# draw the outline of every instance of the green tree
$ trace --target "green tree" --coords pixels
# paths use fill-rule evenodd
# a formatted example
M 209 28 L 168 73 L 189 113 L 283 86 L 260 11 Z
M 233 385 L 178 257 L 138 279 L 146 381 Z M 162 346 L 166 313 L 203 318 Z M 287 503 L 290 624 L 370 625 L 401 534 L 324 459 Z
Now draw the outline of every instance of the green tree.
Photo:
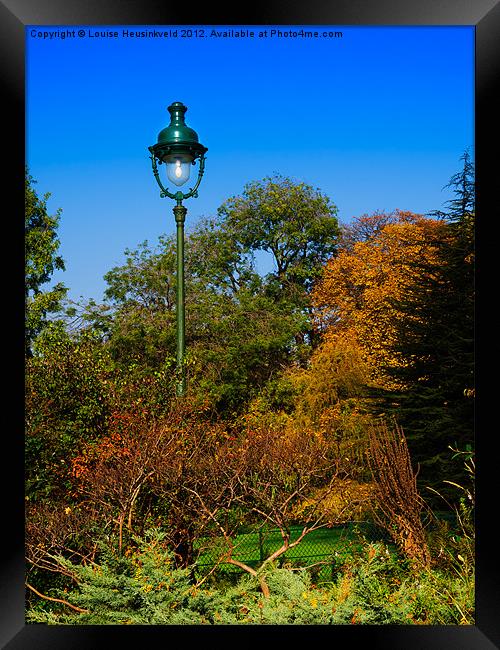
M 101 316 L 106 311 L 104 307 L 96 311 L 96 305 L 87 306 L 86 314 L 93 322 L 94 326 L 98 326 L 98 319 L 104 325 L 111 353 L 115 359 L 125 364 L 132 362 L 140 362 L 156 369 L 175 356 L 175 321 L 176 263 L 175 242 L 173 237 L 160 237 L 158 249 L 152 249 L 146 240 L 134 250 L 126 249 L 126 264 L 112 268 L 104 277 L 108 285 L 105 294 L 108 311 L 104 324 Z M 186 290 L 187 298 L 191 300 L 192 292 Z
M 58 253 L 60 242 L 57 235 L 57 228 L 59 224 L 61 209 L 57 210 L 55 215 L 50 216 L 47 211 L 47 201 L 51 194 L 47 193 L 40 199 L 33 187 L 35 182 L 26 169 L 25 180 L 25 351 L 27 356 L 31 356 L 33 341 L 48 323 L 48 315 L 56 312 L 60 309 L 62 300 L 66 294 L 67 290 L 62 283 L 58 283 L 49 290 L 44 291 L 41 287 L 49 281 L 55 270 L 64 270 L 65 266 L 62 258 Z
M 295 360 L 303 360 L 310 346 L 311 330 L 308 294 L 313 283 L 320 276 L 324 260 L 335 251 L 335 240 L 338 230 L 336 209 L 324 195 L 309 186 L 279 176 L 246 186 L 242 197 L 234 197 L 222 205 L 216 217 L 202 219 L 186 236 L 185 280 L 186 284 L 186 344 L 191 386 L 211 395 L 218 409 L 234 409 L 248 399 L 274 375 Z M 107 337 L 115 359 L 128 364 L 133 359 L 156 369 L 175 356 L 175 305 L 176 261 L 175 238 L 163 236 L 155 250 L 145 242 L 134 251 L 126 250 L 126 263 L 106 273 L 108 312 L 93 305 L 86 315 L 91 319 L 93 314 L 101 329 L 108 319 Z M 256 271 L 255 257 L 259 250 L 272 253 L 276 268 L 264 277 Z
M 236 408 L 239 403 L 250 398 L 253 392 L 265 383 L 269 377 L 300 353 L 294 337 L 307 328 L 305 315 L 285 298 L 277 300 L 265 293 L 260 277 L 252 270 L 251 263 L 237 259 L 228 243 L 223 240 L 218 248 L 215 234 L 201 224 L 186 240 L 186 333 L 189 382 L 190 387 L 210 396 L 219 409 Z M 104 306 L 88 305 L 84 317 L 90 319 L 91 326 L 105 330 L 105 337 L 113 358 L 123 366 L 138 363 L 157 370 L 166 366 L 175 356 L 176 337 L 175 304 L 175 240 L 163 237 L 156 251 L 144 243 L 135 251 L 127 251 L 127 263 L 106 273 L 108 310 Z
M 227 227 L 223 219 L 216 217 L 200 219 L 188 237 L 188 262 L 190 279 L 203 287 L 208 287 L 217 294 L 224 294 L 234 296 L 243 289 L 255 293 L 262 287 L 262 279 L 256 271 L 254 252 L 244 245 L 239 237 Z
M 262 389 L 271 378 L 279 374 L 294 361 L 300 360 L 304 353 L 302 347 L 296 343 L 296 337 L 307 332 L 307 323 L 303 315 L 285 300 L 275 301 L 269 296 L 240 290 L 237 299 L 216 296 L 208 297 L 198 303 L 196 317 L 200 326 L 205 328 L 205 335 L 187 343 L 192 365 L 192 379 L 202 393 L 209 395 L 220 410 L 238 411 Z
M 302 306 L 309 304 L 306 294 L 321 274 L 323 265 L 335 252 L 339 229 L 336 217 L 337 209 L 327 196 L 311 186 L 277 174 L 259 181 L 250 182 L 245 187 L 242 195 L 230 198 L 219 208 L 218 213 L 223 230 L 231 235 L 248 252 L 264 251 L 272 256 L 275 270 L 267 276 L 267 285 L 274 290 L 275 295 L 286 293 Z

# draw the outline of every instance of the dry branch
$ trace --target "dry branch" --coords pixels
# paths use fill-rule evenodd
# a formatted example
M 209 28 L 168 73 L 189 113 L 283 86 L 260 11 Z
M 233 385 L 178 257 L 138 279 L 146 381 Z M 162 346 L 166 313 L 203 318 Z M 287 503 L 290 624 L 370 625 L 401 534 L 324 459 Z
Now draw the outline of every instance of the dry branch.
M 373 511 L 374 517 L 378 524 L 385 528 L 402 552 L 419 566 L 429 567 L 430 556 L 421 517 L 422 511 L 425 505 L 417 490 L 417 472 L 413 471 L 406 439 L 402 429 L 396 422 L 391 429 L 386 422 L 381 422 L 378 426 L 370 428 L 370 444 L 367 456 L 369 465 L 377 490 L 377 506 Z

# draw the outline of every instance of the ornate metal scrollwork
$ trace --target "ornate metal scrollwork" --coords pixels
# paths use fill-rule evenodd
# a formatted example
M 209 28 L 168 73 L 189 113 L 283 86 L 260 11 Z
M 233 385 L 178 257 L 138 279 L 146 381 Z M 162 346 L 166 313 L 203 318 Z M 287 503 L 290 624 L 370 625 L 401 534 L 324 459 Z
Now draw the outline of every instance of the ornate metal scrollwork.
M 199 157 L 198 179 L 194 187 L 189 189 L 189 192 L 185 193 L 179 191 L 174 194 L 168 191 L 163 185 L 161 181 L 157 165 L 156 156 L 154 155 L 153 148 L 149 147 L 151 154 L 150 158 L 152 162 L 152 167 L 154 176 L 160 188 L 160 197 L 165 198 L 167 197 L 176 200 L 179 205 L 184 200 L 192 197 L 197 198 L 199 193 L 197 191 L 200 184 L 204 173 L 205 157 L 203 154 Z M 192 164 L 196 164 L 194 160 Z

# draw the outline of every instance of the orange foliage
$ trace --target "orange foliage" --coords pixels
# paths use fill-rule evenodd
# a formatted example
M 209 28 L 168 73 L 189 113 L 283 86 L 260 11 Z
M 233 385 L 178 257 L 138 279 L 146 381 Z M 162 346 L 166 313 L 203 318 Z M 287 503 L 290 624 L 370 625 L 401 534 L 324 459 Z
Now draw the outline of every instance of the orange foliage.
M 97 444 L 91 443 L 85 445 L 81 454 L 70 460 L 71 472 L 75 478 L 83 480 L 88 477 L 89 472 L 94 471 L 96 463 L 105 464 L 112 462 L 123 462 L 127 458 L 132 458 L 132 448 L 134 442 L 139 442 L 138 436 L 130 435 L 131 431 L 137 433 L 138 424 L 142 419 L 134 413 L 113 413 L 109 419 L 108 435 L 104 436 Z
M 432 267 L 439 268 L 441 246 L 448 236 L 448 226 L 443 222 L 404 212 L 397 212 L 397 222 L 390 222 L 380 228 L 380 215 L 373 215 L 377 222 L 370 237 L 350 243 L 338 255 L 327 263 L 322 280 L 316 287 L 313 296 L 317 327 L 325 332 L 325 345 L 337 345 L 342 341 L 350 341 L 352 346 L 358 347 L 371 370 L 371 379 L 388 388 L 400 387 L 397 383 L 388 379 L 382 368 L 400 367 L 407 362 L 393 348 L 400 315 L 391 302 L 404 298 L 406 291 L 418 280 L 424 280 Z M 369 217 L 364 217 L 364 226 L 368 227 Z

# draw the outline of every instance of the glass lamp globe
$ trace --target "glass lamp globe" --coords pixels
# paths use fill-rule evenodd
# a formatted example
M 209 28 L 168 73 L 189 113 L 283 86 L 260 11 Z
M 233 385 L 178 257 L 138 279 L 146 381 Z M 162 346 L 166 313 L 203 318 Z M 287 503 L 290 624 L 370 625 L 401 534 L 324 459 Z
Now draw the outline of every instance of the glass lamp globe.
M 167 177 L 175 186 L 180 186 L 187 182 L 190 176 L 190 169 L 192 161 L 189 157 L 181 155 L 171 155 L 169 156 L 165 156 L 164 161 L 166 164 L 166 171 Z

